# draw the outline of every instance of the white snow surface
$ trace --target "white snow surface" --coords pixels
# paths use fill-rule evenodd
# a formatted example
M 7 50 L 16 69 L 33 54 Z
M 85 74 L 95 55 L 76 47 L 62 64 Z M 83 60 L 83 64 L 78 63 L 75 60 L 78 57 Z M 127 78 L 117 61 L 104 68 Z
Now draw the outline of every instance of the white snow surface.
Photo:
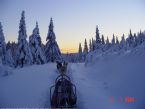
M 6 66 L 0 65 L 0 78 L 3 77 L 8 76 L 12 74 L 12 68 Z
M 68 70 L 68 74 L 71 78 L 72 82 L 76 85 L 77 89 L 77 99 L 78 97 L 77 106 L 78 109 L 145 109 L 145 60 L 144 62 L 145 56 L 145 48 L 139 48 L 133 51 L 129 51 L 122 54 L 110 54 L 103 56 L 99 56 L 92 62 L 87 64 L 81 63 L 75 63 L 73 64 L 69 63 Z M 39 108 L 50 107 L 49 94 L 49 90 L 50 86 L 54 85 L 55 79 L 59 74 L 56 69 L 56 64 L 49 63 L 42 65 L 35 65 L 27 67 L 22 68 L 12 69 L 13 74 L 6 76 L 0 78 L 0 107 L 9 108 L 9 107 L 28 108 Z M 124 101 L 125 97 L 134 97 L 136 101 L 129 103 Z M 116 101 L 112 102 L 110 101 L 110 97 L 114 97 Z M 123 99 L 123 101 L 118 101 L 119 97 Z

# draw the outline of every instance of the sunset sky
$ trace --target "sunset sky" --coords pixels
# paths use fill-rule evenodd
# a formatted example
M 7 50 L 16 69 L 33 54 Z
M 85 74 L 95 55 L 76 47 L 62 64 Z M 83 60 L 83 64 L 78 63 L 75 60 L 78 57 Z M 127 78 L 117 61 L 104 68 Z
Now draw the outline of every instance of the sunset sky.
M 120 38 L 124 32 L 127 37 L 130 28 L 133 32 L 137 32 L 141 30 L 145 30 L 145 0 L 0 0 L 0 22 L 2 22 L 4 34 L 6 39 L 6 42 L 10 40 L 11 41 L 17 41 L 19 27 L 19 23 L 21 16 L 22 10 L 25 10 L 27 32 L 28 38 L 32 33 L 32 31 L 35 26 L 36 21 L 38 21 L 40 32 L 41 37 L 44 44 L 46 43 L 46 38 L 48 31 L 48 25 L 52 16 L 54 23 L 54 30 L 56 35 L 56 39 L 59 45 L 62 52 L 74 52 L 78 51 L 79 42 L 84 43 L 85 37 L 89 41 L 92 37 L 95 38 L 95 33 L 96 25 L 100 26 L 99 27 L 100 33 L 105 35 L 105 39 L 108 36 L 111 40 L 113 33 Z

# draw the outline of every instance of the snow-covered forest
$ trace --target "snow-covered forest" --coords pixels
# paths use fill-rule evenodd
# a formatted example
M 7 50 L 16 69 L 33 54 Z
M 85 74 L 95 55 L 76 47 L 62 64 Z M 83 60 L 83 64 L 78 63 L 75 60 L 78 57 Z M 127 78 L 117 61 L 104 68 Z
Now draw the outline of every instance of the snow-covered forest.
M 51 17 L 50 22 L 50 23 L 47 36 L 46 39 L 47 42 L 45 46 L 41 41 L 41 37 L 39 33 L 39 29 L 38 22 L 36 22 L 36 25 L 34 29 L 33 30 L 32 35 L 29 36 L 29 43 L 27 39 L 28 38 L 26 28 L 25 17 L 25 13 L 26 12 L 22 11 L 21 17 L 19 25 L 18 40 L 17 42 L 10 42 L 9 40 L 7 44 L 5 41 L 5 39 L 3 31 L 1 21 L 0 24 L 0 60 L 1 64 L 16 68 L 17 67 L 21 67 L 30 65 L 35 64 L 44 64 L 48 62 L 54 62 L 54 61 L 62 59 L 60 50 L 58 44 L 57 45 L 55 34 L 53 30 L 53 21 Z
M 110 53 L 114 54 L 112 53 L 116 52 L 114 53 L 119 53 L 119 54 L 124 52 L 127 51 L 133 50 L 137 48 L 139 46 L 145 46 L 145 32 L 140 30 L 140 32 L 136 33 L 132 33 L 131 29 L 128 35 L 129 36 L 126 36 L 123 34 L 120 41 L 119 42 L 117 35 L 115 38 L 114 33 L 112 39 L 110 42 L 108 36 L 106 40 L 104 39 L 104 35 L 100 35 L 99 30 L 97 25 L 96 30 L 96 36 L 94 40 L 93 38 L 89 40 L 89 44 L 87 44 L 86 38 L 84 44 L 84 48 L 82 51 L 82 47 L 80 43 L 79 45 L 78 60 L 81 61 L 89 61 L 86 59 L 87 57 L 92 58 L 92 54 L 95 53 L 95 55 L 99 55 L 102 54 L 104 55 Z
M 17 67 L 21 67 L 30 65 L 35 64 L 44 64 L 50 62 L 54 62 L 57 60 L 65 60 L 69 62 L 87 62 L 92 59 L 92 53 L 95 53 L 95 55 L 101 54 L 114 53 L 112 52 L 121 53 L 130 50 L 134 49 L 139 46 L 144 45 L 145 45 L 145 32 L 140 30 L 138 33 L 132 33 L 131 29 L 127 37 L 123 33 L 121 40 L 118 40 L 118 37 L 113 34 L 111 42 L 107 36 L 107 39 L 104 38 L 104 35 L 100 35 L 98 25 L 96 28 L 96 36 L 91 38 L 88 42 L 85 38 L 84 43 L 84 44 L 79 43 L 78 52 L 79 53 L 72 53 L 62 54 L 57 43 L 55 34 L 53 30 L 54 27 L 52 18 L 51 17 L 48 32 L 46 39 L 47 43 L 43 44 L 41 40 L 41 36 L 39 32 L 39 26 L 37 21 L 36 25 L 33 30 L 32 34 L 28 37 L 26 29 L 25 17 L 25 13 L 26 12 L 22 11 L 21 17 L 19 25 L 18 40 L 17 42 L 10 42 L 9 40 L 7 44 L 5 40 L 5 39 L 1 22 L 0 23 L 0 60 L 1 64 L 16 68 Z M 29 38 L 29 40 L 26 39 Z M 84 45 L 84 47 L 81 46 Z

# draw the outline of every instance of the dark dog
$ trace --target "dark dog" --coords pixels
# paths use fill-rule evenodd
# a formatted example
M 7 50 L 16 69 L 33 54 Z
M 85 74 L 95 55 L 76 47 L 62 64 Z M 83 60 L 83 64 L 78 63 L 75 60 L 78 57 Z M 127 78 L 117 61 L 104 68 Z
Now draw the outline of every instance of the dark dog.
M 58 61 L 56 62 L 57 64 L 57 68 L 59 71 L 62 66 L 62 63 Z
M 57 62 L 57 67 L 58 71 L 62 74 L 65 74 L 67 70 L 67 67 L 68 63 L 64 61 L 63 63 L 58 61 Z
M 73 87 L 70 81 L 66 80 L 62 80 L 64 81 L 58 81 L 56 84 L 53 95 L 52 94 L 51 104 L 52 108 L 69 107 L 70 108 L 74 106 L 76 103 L 76 97 L 73 91 Z M 66 105 L 67 103 L 67 107 Z

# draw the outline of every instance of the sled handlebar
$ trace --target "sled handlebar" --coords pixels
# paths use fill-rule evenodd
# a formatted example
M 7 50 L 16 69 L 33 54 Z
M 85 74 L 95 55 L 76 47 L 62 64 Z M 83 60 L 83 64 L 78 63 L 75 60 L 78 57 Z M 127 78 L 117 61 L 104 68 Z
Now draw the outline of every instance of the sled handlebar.
M 66 79 L 70 81 L 71 81 L 70 78 L 71 77 L 67 77 L 69 76 L 62 74 L 64 75 L 60 75 L 56 78 L 55 83 L 57 83 L 57 81 L 61 79 L 61 80 Z

